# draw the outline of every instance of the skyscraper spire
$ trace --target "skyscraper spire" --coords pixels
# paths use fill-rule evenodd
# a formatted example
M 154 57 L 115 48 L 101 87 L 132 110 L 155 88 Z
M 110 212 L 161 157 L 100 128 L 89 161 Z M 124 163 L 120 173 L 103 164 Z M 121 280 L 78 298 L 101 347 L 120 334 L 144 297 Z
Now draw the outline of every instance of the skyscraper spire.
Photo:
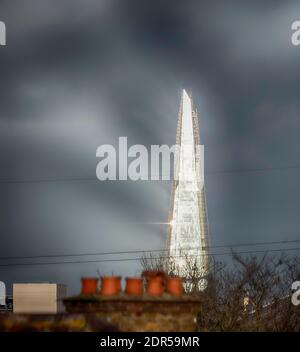
M 178 119 L 177 136 L 176 143 L 178 147 L 175 157 L 175 178 L 173 182 L 172 195 L 169 219 L 169 223 L 168 246 L 170 261 L 175 268 L 179 275 L 184 276 L 188 279 L 187 262 L 195 264 L 197 267 L 199 278 L 205 276 L 208 271 L 208 227 L 206 206 L 204 184 L 204 147 L 200 143 L 198 123 L 197 115 L 193 107 L 192 99 L 184 89 L 182 93 Z M 204 288 L 204 280 L 200 280 Z

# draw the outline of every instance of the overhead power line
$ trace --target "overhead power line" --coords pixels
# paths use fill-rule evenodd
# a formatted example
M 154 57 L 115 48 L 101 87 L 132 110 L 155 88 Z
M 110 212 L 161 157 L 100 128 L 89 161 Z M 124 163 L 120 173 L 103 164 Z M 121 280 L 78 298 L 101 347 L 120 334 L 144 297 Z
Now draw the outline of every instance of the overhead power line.
M 0 264 L 0 267 L 27 266 L 46 265 L 74 264 L 100 263 L 105 262 L 117 262 L 134 261 L 138 261 L 142 259 L 142 257 L 138 257 L 134 258 L 108 259 L 93 260 L 77 261 L 68 261 L 46 262 L 35 262 Z M 284 248 L 278 249 L 266 250 L 246 251 L 234 252 L 236 254 L 245 254 L 264 253 L 266 254 L 272 252 L 278 252 L 295 251 L 300 250 L 300 246 L 296 248 Z M 210 256 L 212 257 L 217 256 L 221 256 L 232 255 L 233 252 L 226 252 L 222 253 L 214 253 L 203 255 L 201 256 Z M 196 255 L 189 255 L 187 256 L 183 255 L 181 256 L 175 256 L 178 258 L 183 257 L 181 258 L 199 257 Z M 165 256 L 156 258 L 160 259 L 166 259 L 171 258 L 168 256 Z M 155 257 L 143 257 L 147 260 L 151 260 L 155 259 Z
M 26 256 L 12 256 L 0 257 L 0 260 L 14 260 L 46 258 L 53 258 L 72 257 L 95 256 L 110 255 L 133 254 L 154 252 L 152 253 L 167 252 L 169 249 L 144 249 L 142 250 L 136 250 L 118 251 L 96 252 L 75 253 L 59 254 L 40 255 Z M 201 248 L 207 250 L 215 248 L 230 248 L 243 247 L 265 245 L 284 244 L 295 243 L 299 243 L 300 239 L 298 240 L 288 240 L 274 241 L 256 242 L 233 244 L 221 245 L 217 245 Z M 188 250 L 200 249 L 200 247 L 189 247 L 183 249 Z
M 0 179 L 0 184 L 12 184 L 35 183 L 43 183 L 69 182 L 92 181 L 100 181 L 95 177 L 70 177 L 66 178 L 62 177 L 56 178 L 32 179 L 31 179 Z M 219 174 L 240 174 L 247 173 L 264 172 L 268 172 L 284 170 L 296 170 L 300 169 L 300 166 L 297 165 L 293 166 L 289 166 L 267 167 L 260 168 L 244 169 L 223 170 L 207 171 L 204 173 L 208 175 Z M 170 175 L 158 174 L 154 174 L 161 177 L 165 176 L 169 176 Z M 149 177 L 151 177 L 151 172 L 149 172 Z

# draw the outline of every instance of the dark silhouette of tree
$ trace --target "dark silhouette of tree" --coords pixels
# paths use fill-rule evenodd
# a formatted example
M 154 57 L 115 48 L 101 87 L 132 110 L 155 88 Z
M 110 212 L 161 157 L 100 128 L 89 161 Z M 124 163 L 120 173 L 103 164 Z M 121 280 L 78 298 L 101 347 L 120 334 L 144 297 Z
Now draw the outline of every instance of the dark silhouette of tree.
M 291 288 L 292 282 L 300 280 L 300 261 L 298 257 L 290 257 L 284 254 L 274 257 L 266 255 L 262 257 L 251 256 L 245 257 L 233 252 L 230 263 L 226 265 L 213 259 L 210 260 L 210 270 L 206 273 L 197 267 L 196 260 L 185 258 L 186 263 L 184 273 L 185 288 L 188 294 L 198 295 L 203 302 L 202 308 L 198 315 L 198 331 L 300 331 L 300 306 L 293 305 L 291 301 L 292 292 Z M 144 270 L 157 270 L 164 271 L 171 275 L 179 274 L 169 257 L 149 255 L 142 258 L 141 263 Z M 205 289 L 201 291 L 199 284 L 201 280 L 206 282 Z

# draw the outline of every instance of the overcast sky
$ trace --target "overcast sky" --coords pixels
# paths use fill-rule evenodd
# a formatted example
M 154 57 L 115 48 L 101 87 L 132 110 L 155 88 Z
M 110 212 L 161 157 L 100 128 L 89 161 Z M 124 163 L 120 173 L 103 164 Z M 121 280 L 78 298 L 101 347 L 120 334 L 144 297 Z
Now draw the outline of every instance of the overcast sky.
M 300 18 L 300 1 L 251 0 L 247 1 L 203 1 L 45 0 L 0 0 L 0 19 L 7 25 L 7 45 L 0 48 L 0 257 L 156 249 L 165 248 L 167 226 L 148 223 L 167 221 L 171 185 L 168 181 L 146 182 L 101 182 L 96 180 L 96 148 L 102 144 L 117 144 L 119 136 L 128 136 L 128 144 L 174 144 L 181 88 L 192 89 L 194 102 L 199 112 L 201 141 L 205 146 L 205 171 L 208 212 L 212 245 L 218 245 L 299 239 L 300 179 L 300 48 L 291 45 L 291 23 Z M 103 274 L 130 275 L 140 273 L 139 261 L 21 266 L 0 266 L 0 278 L 9 285 L 14 282 L 49 281 L 68 283 L 71 292 L 78 292 L 81 275 L 95 276 L 97 268 Z M 116 256 L 91 257 L 45 258 L 43 261 L 115 259 L 139 256 L 125 254 Z M 295 243 L 267 246 L 243 247 L 239 250 L 300 247 Z M 2 260 L 0 264 L 33 262 L 31 260 Z M 221 247 L 218 252 L 229 251 Z

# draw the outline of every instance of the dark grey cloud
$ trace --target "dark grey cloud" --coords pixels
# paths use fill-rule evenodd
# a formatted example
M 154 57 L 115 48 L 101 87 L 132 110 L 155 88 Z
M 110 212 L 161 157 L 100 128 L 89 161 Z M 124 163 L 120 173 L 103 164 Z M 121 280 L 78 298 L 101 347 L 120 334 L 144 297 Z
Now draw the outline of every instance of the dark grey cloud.
M 290 44 L 290 26 L 300 12 L 298 1 L 193 1 L 175 2 L 70 0 L 26 0 L 22 1 L 4 0 L 0 6 L 0 19 L 7 23 L 7 47 L 0 47 L 0 180 L 33 181 L 16 183 L 0 183 L 0 210 L 1 256 L 126 250 L 164 247 L 166 236 L 164 225 L 151 225 L 147 223 L 167 221 L 170 184 L 166 182 L 105 182 L 86 180 L 67 182 L 60 179 L 89 179 L 95 176 L 97 146 L 104 143 L 116 144 L 119 136 L 128 136 L 128 144 L 174 144 L 179 95 L 181 88 L 192 88 L 195 103 L 199 112 L 202 141 L 205 145 L 207 198 L 212 244 L 218 244 L 298 239 L 300 194 L 298 183 L 299 169 L 286 167 L 299 165 L 299 60 L 300 50 Z M 78 290 L 80 275 L 94 275 L 98 267 L 102 273 L 118 272 L 124 275 L 136 273 L 140 268 L 136 262 L 109 263 L 0 268 L 0 276 L 9 283 L 18 281 L 45 280 L 67 282 L 73 291 Z M 233 171 L 258 169 L 262 171 L 240 172 Z M 33 182 L 47 179 L 57 182 Z

